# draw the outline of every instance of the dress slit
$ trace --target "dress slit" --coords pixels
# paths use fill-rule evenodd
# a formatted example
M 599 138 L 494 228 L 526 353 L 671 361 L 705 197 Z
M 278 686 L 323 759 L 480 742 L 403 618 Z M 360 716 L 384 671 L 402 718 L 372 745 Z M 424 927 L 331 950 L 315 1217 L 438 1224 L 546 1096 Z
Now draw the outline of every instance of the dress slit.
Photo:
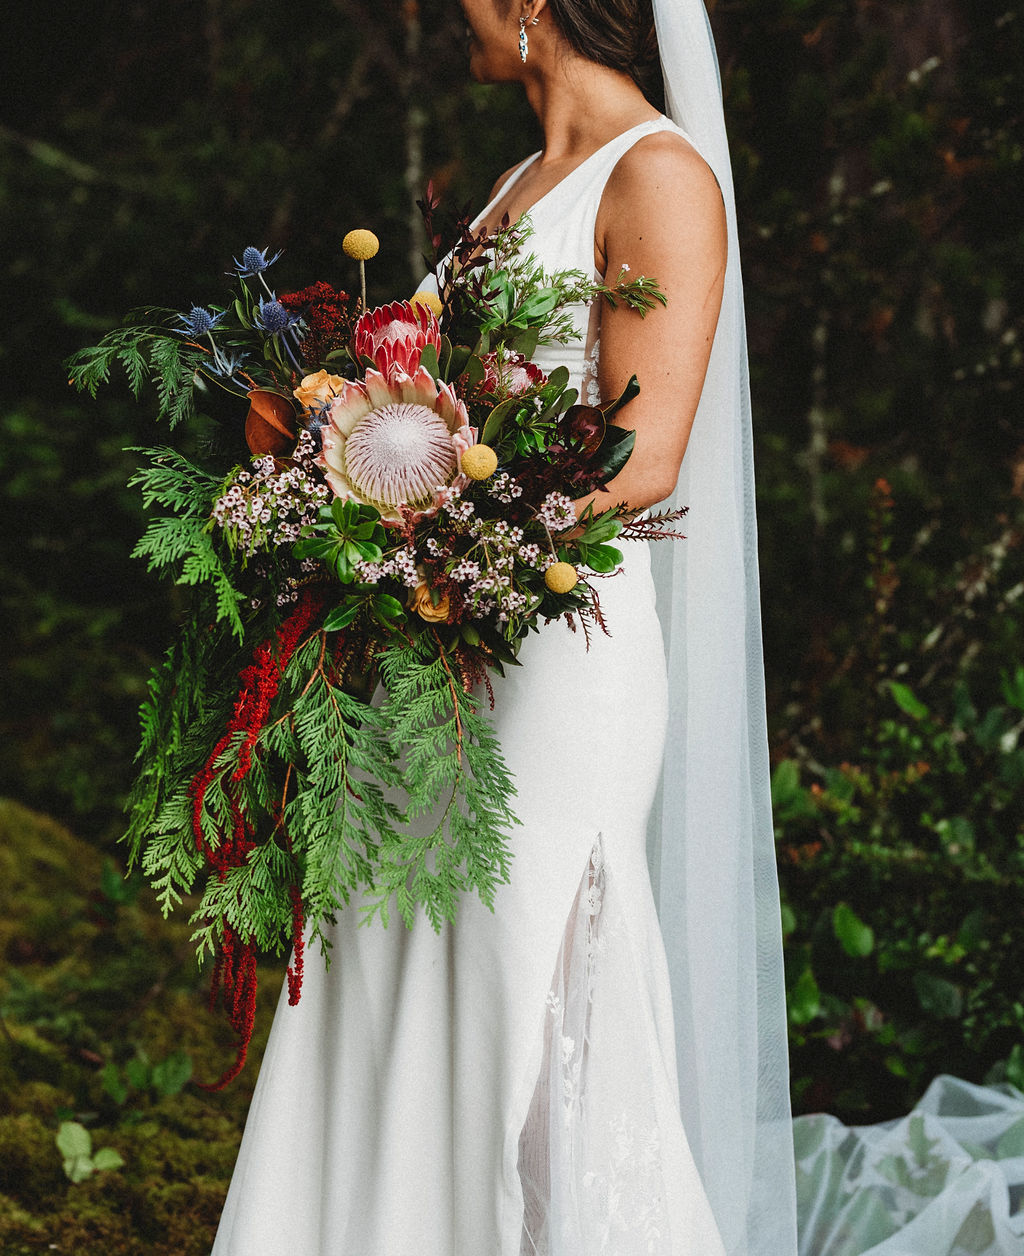
M 581 1205 L 576 1192 L 574 1129 L 585 1100 L 586 1063 L 589 1052 L 590 1012 L 598 944 L 599 917 L 604 883 L 604 859 L 601 835 L 597 835 L 569 913 L 542 1016 L 542 1049 L 536 1084 L 519 1139 L 518 1169 L 523 1195 L 523 1228 L 520 1256 L 552 1256 L 556 1250 L 551 1233 L 558 1224 L 562 1230 Z

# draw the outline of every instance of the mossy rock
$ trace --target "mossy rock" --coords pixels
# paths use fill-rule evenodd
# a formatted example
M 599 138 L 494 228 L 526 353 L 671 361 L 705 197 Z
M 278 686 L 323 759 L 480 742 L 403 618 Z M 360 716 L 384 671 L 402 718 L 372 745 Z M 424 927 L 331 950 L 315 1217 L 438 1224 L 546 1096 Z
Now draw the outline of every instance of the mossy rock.
M 135 901 L 113 902 L 101 894 L 103 857 L 58 824 L 19 805 L 0 802 L 0 955 L 8 961 L 0 987 L 7 1031 L 0 1042 L 0 1252 L 7 1256 L 57 1251 L 90 1256 L 208 1256 L 235 1160 L 242 1127 L 283 980 L 283 963 L 261 965 L 256 1029 L 245 1071 L 227 1090 L 210 1095 L 192 1084 L 173 1096 L 160 1096 L 152 1086 L 128 1087 L 120 1103 L 102 1085 L 103 1066 L 113 1063 L 121 1080 L 127 1063 L 142 1052 L 154 1064 L 181 1050 L 191 1057 L 195 1081 L 213 1081 L 231 1065 L 236 1043 L 223 1015 L 207 1008 L 207 976 L 195 964 L 186 904 L 171 920 L 162 919 L 152 894 L 144 889 Z M 122 1168 L 73 1185 L 65 1179 L 55 1136 L 60 1119 L 72 1113 L 90 1129 L 95 1147 L 113 1146 L 125 1160 Z
M 174 1128 L 168 1120 L 161 1118 L 157 1108 L 157 1119 L 132 1127 L 125 1127 L 118 1131 L 118 1146 L 130 1166 L 132 1175 L 138 1174 L 167 1182 L 184 1181 L 201 1177 L 219 1180 L 222 1197 L 237 1156 L 238 1122 L 214 1117 Z
M 54 820 L 13 801 L 0 798 L 0 953 L 11 963 L 23 963 L 46 957 L 56 958 L 91 932 L 87 917 L 91 889 L 98 883 L 102 862 L 101 854 Z
M 59 1123 L 57 1114 L 74 1108 L 74 1097 L 70 1090 L 41 1081 L 20 1082 L 17 1088 L 16 1095 L 19 1108 L 34 1115 L 56 1127 Z M 9 1102 L 14 1096 L 7 1093 L 1 1102 Z
M 13 1198 L 0 1193 L 0 1251 L 6 1256 L 32 1256 L 49 1250 L 49 1240 L 45 1233 L 45 1221 L 27 1211 Z
M 170 1181 L 160 1178 L 149 1178 L 140 1183 L 134 1217 L 138 1233 L 172 1256 L 208 1256 L 224 1202 L 225 1184 L 222 1180 L 201 1178 L 182 1181 Z
M 6 1035 L 0 1041 L 0 1103 L 3 1111 L 30 1111 L 37 1114 L 42 1110 L 37 1105 L 41 1094 L 56 1091 L 69 1095 L 77 1089 L 80 1070 L 68 1057 L 67 1051 L 38 1032 L 34 1027 L 8 1022 Z
M 14 1200 L 20 1205 L 37 1213 L 43 1213 L 51 1206 L 54 1199 L 65 1195 L 68 1184 L 63 1174 L 61 1157 L 55 1143 L 55 1130 L 30 1112 L 0 1117 L 0 1192 Z

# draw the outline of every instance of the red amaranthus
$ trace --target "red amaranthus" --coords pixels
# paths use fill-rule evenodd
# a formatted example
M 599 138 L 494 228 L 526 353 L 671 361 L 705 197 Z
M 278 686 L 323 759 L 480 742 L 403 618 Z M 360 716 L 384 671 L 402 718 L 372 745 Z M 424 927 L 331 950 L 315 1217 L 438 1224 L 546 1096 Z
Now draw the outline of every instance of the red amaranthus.
M 297 605 L 272 640 L 265 641 L 255 649 L 252 662 L 240 672 L 238 696 L 225 732 L 190 785 L 196 845 L 224 881 L 230 868 L 243 866 L 256 845 L 255 835 L 240 802 L 240 786 L 251 769 L 253 752 L 266 724 L 285 669 L 303 637 L 321 613 L 323 602 L 322 596 L 305 589 Z M 254 937 L 241 937 L 229 926 L 225 926 L 213 971 L 210 1000 L 213 1007 L 219 993 L 239 1042 L 235 1061 L 217 1082 L 203 1086 L 207 1089 L 221 1089 L 237 1076 L 244 1065 L 253 1030 L 257 984 L 257 947 Z M 204 802 L 208 789 L 217 777 L 223 777 L 232 821 L 230 832 L 222 833 L 216 845 L 211 845 L 203 831 Z M 290 892 L 293 909 L 293 966 L 288 969 L 289 1002 L 293 1004 L 299 1000 L 302 978 L 304 920 L 300 885 L 293 885 Z M 227 753 L 239 733 L 244 734 L 235 754 Z

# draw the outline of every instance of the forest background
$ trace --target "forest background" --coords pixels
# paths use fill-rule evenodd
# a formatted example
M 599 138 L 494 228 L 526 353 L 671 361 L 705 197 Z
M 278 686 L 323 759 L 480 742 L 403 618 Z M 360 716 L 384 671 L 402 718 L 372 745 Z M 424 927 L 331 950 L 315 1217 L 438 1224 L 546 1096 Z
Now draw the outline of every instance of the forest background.
M 773 781 L 784 907 L 795 1108 L 863 1123 L 905 1113 L 936 1073 L 1024 1084 L 1024 932 L 1018 927 L 1024 868 L 1024 428 L 1022 424 L 1024 12 L 1011 0 L 720 0 L 712 8 L 733 150 L 748 304 Z M 206 1013 L 183 922 L 161 923 L 147 889 L 122 877 L 121 810 L 132 772 L 137 702 L 186 605 L 129 557 L 143 524 L 127 446 L 160 442 L 149 404 L 118 381 L 94 402 L 71 391 L 61 361 L 143 303 L 183 308 L 225 299 L 232 257 L 248 244 L 285 249 L 276 283 L 357 282 L 339 242 L 352 226 L 371 226 L 383 243 L 369 274 L 371 303 L 408 294 L 421 273 L 422 231 L 414 203 L 430 177 L 448 205 L 481 204 L 496 174 L 540 143 L 534 120 L 517 92 L 468 81 L 463 26 L 454 0 L 150 3 L 54 1 L 6 15 L 9 67 L 0 122 L 0 215 L 5 293 L 0 371 L 0 595 L 4 611 L 0 805 L 0 1245 L 6 1251 L 205 1253 L 227 1181 L 256 1064 L 228 1095 L 204 1095 L 188 1078 L 218 1074 L 231 1047 L 224 1029 Z M 87 1132 L 74 1157 L 53 1141 L 61 1122 Z M 101 1142 L 125 1163 L 102 1172 Z M 264 1034 L 274 996 L 268 979 L 260 1017 Z

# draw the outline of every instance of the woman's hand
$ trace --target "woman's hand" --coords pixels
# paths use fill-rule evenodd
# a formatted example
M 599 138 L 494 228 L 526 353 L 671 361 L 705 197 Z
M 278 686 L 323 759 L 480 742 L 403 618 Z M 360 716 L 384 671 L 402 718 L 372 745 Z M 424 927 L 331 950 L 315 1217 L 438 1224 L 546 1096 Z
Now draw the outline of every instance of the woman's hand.
M 618 397 L 632 374 L 638 377 L 641 393 L 615 416 L 615 424 L 637 431 L 634 451 L 625 468 L 593 500 L 597 511 L 623 501 L 640 511 L 665 499 L 673 491 L 701 394 L 721 304 L 727 253 L 727 227 L 722 197 L 712 171 L 685 140 L 669 131 L 644 137 L 623 156 L 610 177 L 600 207 L 595 235 L 596 265 L 609 283 L 614 283 L 624 265 L 632 277 L 646 275 L 656 280 L 667 299 L 667 307 L 657 306 L 644 317 L 622 305 L 602 307 L 598 382 L 603 399 Z

